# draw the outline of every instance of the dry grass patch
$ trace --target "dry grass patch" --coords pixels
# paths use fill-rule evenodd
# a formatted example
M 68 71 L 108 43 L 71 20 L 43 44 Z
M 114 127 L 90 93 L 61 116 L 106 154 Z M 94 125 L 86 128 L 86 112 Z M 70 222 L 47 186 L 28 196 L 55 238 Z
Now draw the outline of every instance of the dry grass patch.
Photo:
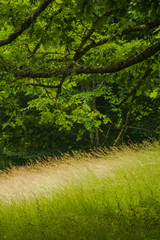
M 93 150 L 88 153 L 80 151 L 75 151 L 72 156 L 67 154 L 59 158 L 54 158 L 50 157 L 45 162 L 40 159 L 34 164 L 31 163 L 26 166 L 18 167 L 14 167 L 10 169 L 6 172 L 1 172 L 0 179 L 0 197 L 5 197 L 10 198 L 10 197 L 40 193 L 40 192 L 49 191 L 61 185 L 68 186 L 73 184 L 74 180 L 83 175 L 83 178 L 91 172 L 95 174 L 98 177 L 116 174 L 117 169 L 124 168 L 129 168 L 133 165 L 140 165 L 144 163 L 141 160 L 141 154 L 144 160 L 144 154 L 145 156 L 145 160 L 144 164 L 148 164 L 147 158 L 149 158 L 153 153 L 155 149 L 150 146 L 149 152 L 144 149 L 147 147 L 141 146 L 133 145 L 129 147 L 122 145 L 120 149 L 116 148 L 109 149 L 105 148 L 100 148 Z

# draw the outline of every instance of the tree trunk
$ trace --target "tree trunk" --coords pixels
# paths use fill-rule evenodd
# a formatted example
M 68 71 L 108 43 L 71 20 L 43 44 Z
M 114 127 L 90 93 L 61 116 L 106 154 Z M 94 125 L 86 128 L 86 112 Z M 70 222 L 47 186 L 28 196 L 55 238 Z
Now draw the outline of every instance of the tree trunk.
M 132 97 L 130 103 L 129 110 L 127 114 L 126 121 L 125 119 L 125 124 L 123 125 L 119 134 L 114 143 L 114 146 L 116 146 L 120 144 L 123 140 L 124 134 L 126 133 L 127 129 L 127 127 L 129 123 L 131 117 L 133 104 L 136 94 L 136 91 L 138 90 L 133 90 L 132 93 Z

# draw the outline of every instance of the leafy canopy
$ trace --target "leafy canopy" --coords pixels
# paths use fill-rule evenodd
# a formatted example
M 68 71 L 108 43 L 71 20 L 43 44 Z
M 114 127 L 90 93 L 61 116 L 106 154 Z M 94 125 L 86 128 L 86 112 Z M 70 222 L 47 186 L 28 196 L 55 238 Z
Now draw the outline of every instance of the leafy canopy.
M 88 130 L 91 140 L 95 134 L 98 142 L 97 128 L 103 131 L 106 125 L 115 122 L 116 126 L 128 125 L 132 115 L 137 123 L 147 114 L 154 113 L 159 114 L 159 74 L 160 67 L 159 62 L 160 38 L 160 4 L 158 0 L 106 0 L 102 1 L 92 0 L 2 0 L 0 4 L 0 83 L 1 126 L 2 132 L 1 139 L 3 147 L 10 137 L 10 133 L 20 136 L 25 130 L 34 131 L 28 127 L 36 123 L 39 127 L 45 124 L 53 124 L 61 130 L 64 129 L 70 131 L 75 128 L 78 139 Z M 147 105 L 150 100 L 155 102 L 157 106 L 147 110 L 142 108 L 144 101 Z M 28 134 L 23 140 L 28 139 Z

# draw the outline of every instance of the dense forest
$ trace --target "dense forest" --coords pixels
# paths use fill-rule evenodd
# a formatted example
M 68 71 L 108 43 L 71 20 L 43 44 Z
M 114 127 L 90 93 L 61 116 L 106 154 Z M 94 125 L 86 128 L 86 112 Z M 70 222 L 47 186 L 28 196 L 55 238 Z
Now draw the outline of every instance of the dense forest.
M 160 4 L 159 0 L 42 0 L 0 0 L 0 149 L 1 167 L 10 160 L 22 163 L 29 159 L 33 159 L 38 156 L 47 156 L 77 149 L 88 149 L 93 147 L 118 145 L 124 142 L 140 142 L 147 138 L 158 139 L 160 135 L 160 50 Z

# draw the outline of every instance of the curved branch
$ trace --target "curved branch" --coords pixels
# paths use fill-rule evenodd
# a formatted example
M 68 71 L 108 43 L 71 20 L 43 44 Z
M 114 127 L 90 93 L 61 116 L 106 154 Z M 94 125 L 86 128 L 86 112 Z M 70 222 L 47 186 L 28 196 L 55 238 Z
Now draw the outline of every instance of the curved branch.
M 29 28 L 29 27 L 36 19 L 41 13 L 41 12 L 45 10 L 46 8 L 53 0 L 45 0 L 30 16 L 21 26 L 20 28 L 10 35 L 9 36 L 7 39 L 3 40 L 0 41 L 0 47 L 11 43 L 12 42 L 22 34 L 25 30 Z
M 100 40 L 96 42 L 94 41 L 82 49 L 79 53 L 79 58 L 80 58 L 87 52 L 91 49 L 102 45 L 108 42 L 109 41 L 114 40 L 114 38 L 118 36 L 121 37 L 125 35 L 130 34 L 132 32 L 147 31 L 155 27 L 158 27 L 160 24 L 160 18 L 157 19 L 153 22 L 145 24 L 143 24 L 135 26 L 125 29 L 120 33 L 113 34 L 115 35 L 111 37 L 107 37 Z
M 92 67 L 82 66 L 81 68 L 71 69 L 72 72 L 70 74 L 73 72 L 78 73 L 76 74 L 85 73 L 85 74 L 92 73 L 101 73 L 99 74 L 108 73 L 113 73 L 118 72 L 121 70 L 136 64 L 141 62 L 149 58 L 159 51 L 160 51 L 160 41 L 157 42 L 157 43 L 149 47 L 145 50 L 139 54 L 126 60 L 119 61 L 118 63 L 108 66 L 100 66 Z
M 63 8 L 60 8 L 57 12 L 52 15 L 49 20 L 49 24 L 48 22 L 47 25 L 45 27 L 44 32 L 47 32 L 49 28 L 54 17 L 58 15 L 58 14 L 62 12 Z M 29 57 L 30 58 L 31 57 L 36 53 L 40 46 L 43 39 L 43 36 L 42 36 L 38 43 L 36 45 L 32 53 Z
M 121 70 L 141 62 L 149 58 L 159 51 L 160 51 L 160 41 L 157 42 L 157 43 L 149 47 L 145 50 L 139 54 L 126 60 L 119 61 L 118 63 L 108 66 L 84 66 L 76 68 L 70 68 L 62 70 L 58 70 L 50 72 L 41 72 L 21 71 L 12 71 L 8 72 L 11 73 L 15 75 L 15 77 L 20 78 L 30 77 L 31 78 L 51 78 L 53 75 L 58 76 L 62 75 L 64 76 L 68 76 L 72 74 L 72 73 L 81 74 L 90 74 L 97 73 L 102 74 L 109 73 L 113 73 L 121 71 Z
M 160 24 L 160 18 L 156 19 L 155 21 L 148 23 L 135 26 L 125 29 L 122 31 L 122 35 L 124 35 L 128 34 L 132 32 L 142 31 L 146 31 L 151 29 L 155 27 L 158 27 Z
M 91 36 L 95 31 L 94 26 L 93 28 L 90 29 L 88 33 L 85 37 L 83 37 L 82 41 L 79 46 L 77 50 L 76 51 L 75 56 L 74 54 L 73 60 L 76 61 L 82 57 L 80 56 L 84 55 L 80 53 L 83 52 L 83 49 L 82 49 L 85 44 L 90 38 Z M 115 10 L 111 10 L 107 12 L 100 17 L 96 18 L 98 19 L 93 23 L 93 27 L 94 25 L 95 24 L 101 19 L 101 18 L 110 16 L 111 15 L 117 12 L 119 9 L 113 9 Z

